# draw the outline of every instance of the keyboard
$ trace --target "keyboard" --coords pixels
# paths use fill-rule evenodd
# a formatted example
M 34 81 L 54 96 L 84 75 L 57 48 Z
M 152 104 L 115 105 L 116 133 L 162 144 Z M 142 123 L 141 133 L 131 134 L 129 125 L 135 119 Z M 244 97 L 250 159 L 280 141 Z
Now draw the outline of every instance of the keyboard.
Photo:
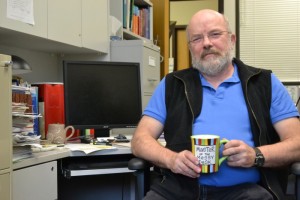
M 128 139 L 115 139 L 115 141 L 113 142 L 120 143 L 128 143 L 131 141 Z

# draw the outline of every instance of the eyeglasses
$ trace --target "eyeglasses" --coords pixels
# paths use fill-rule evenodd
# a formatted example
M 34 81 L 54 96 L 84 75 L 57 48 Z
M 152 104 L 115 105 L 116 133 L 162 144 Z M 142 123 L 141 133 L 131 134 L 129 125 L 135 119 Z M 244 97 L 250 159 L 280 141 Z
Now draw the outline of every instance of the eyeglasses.
M 188 43 L 191 44 L 195 44 L 202 43 L 204 40 L 205 36 L 207 36 L 207 37 L 210 41 L 214 41 L 218 39 L 223 35 L 226 33 L 231 34 L 231 32 L 225 31 L 214 31 L 212 32 L 211 32 L 206 35 L 201 34 L 202 35 L 198 35 L 191 39 Z

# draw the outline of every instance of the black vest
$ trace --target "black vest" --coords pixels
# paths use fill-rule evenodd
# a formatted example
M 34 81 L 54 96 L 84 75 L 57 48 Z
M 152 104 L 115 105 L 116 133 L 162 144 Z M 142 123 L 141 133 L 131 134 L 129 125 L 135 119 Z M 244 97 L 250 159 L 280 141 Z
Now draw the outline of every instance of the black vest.
M 166 141 L 166 147 L 174 151 L 179 152 L 183 150 L 191 150 L 191 142 L 190 137 L 192 134 L 192 126 L 196 117 L 201 114 L 202 100 L 203 97 L 201 81 L 199 77 L 199 71 L 191 68 L 171 73 L 166 76 L 166 89 L 165 93 L 166 97 L 167 118 L 164 127 L 164 134 Z M 238 67 L 239 77 L 241 81 L 243 91 L 248 110 L 252 130 L 255 146 L 259 146 L 279 142 L 279 137 L 272 125 L 270 116 L 271 96 L 271 71 L 252 67 L 246 65 L 239 60 L 235 59 L 233 61 Z M 157 181 L 151 188 L 166 198 L 171 200 L 180 199 L 193 200 L 199 198 L 199 187 L 197 179 L 190 178 L 179 174 L 175 174 L 166 169 L 161 169 L 163 180 Z M 287 170 L 280 169 L 280 173 L 284 176 L 280 177 L 277 169 L 261 168 L 261 178 L 263 186 L 271 192 L 275 199 L 284 199 L 283 194 L 282 187 L 286 188 L 287 176 Z

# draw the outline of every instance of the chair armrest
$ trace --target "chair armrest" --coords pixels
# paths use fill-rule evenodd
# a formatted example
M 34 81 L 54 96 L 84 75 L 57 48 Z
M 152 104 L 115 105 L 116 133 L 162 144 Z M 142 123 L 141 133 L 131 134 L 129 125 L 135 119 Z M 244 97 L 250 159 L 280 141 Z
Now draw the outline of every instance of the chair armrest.
M 150 186 L 150 166 L 151 166 L 149 162 L 141 158 L 140 158 L 134 157 L 136 158 L 131 158 L 128 163 L 128 169 L 131 170 L 135 170 L 134 174 L 136 177 L 136 198 L 134 199 L 142 199 L 145 195 L 148 190 L 149 190 Z
M 128 169 L 133 170 L 143 170 L 149 167 L 149 165 L 147 161 L 143 159 L 139 158 L 132 158 L 128 163 Z
M 296 162 L 292 164 L 291 167 L 291 172 L 296 175 L 300 175 L 300 162 Z

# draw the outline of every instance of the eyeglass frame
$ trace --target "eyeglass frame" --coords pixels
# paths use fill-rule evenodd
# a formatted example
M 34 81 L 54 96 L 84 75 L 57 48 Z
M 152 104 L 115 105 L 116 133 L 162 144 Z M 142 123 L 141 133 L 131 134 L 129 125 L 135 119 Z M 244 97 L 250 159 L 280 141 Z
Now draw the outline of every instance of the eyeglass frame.
M 203 34 L 197 35 L 197 37 L 192 40 L 188 41 L 188 44 L 196 44 L 203 43 L 203 42 L 205 38 L 205 36 L 207 37 L 209 41 L 215 40 L 219 39 L 223 34 L 224 36 L 224 33 L 233 34 L 229 31 L 211 31 L 211 32 L 205 35 Z

